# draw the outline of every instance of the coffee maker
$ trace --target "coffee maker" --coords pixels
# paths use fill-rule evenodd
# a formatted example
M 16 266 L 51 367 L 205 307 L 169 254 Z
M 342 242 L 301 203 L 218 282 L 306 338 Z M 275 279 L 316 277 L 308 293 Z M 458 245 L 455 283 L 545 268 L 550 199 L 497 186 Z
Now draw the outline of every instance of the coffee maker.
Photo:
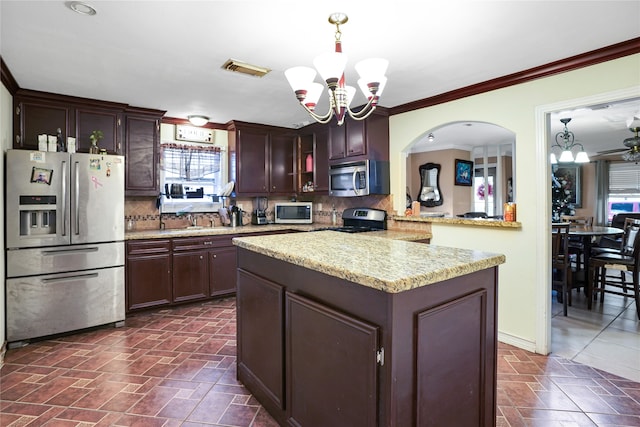
M 252 213 L 251 220 L 252 225 L 265 225 L 268 223 L 266 213 L 268 203 L 268 199 L 265 197 L 256 197 L 254 204 L 254 209 Z

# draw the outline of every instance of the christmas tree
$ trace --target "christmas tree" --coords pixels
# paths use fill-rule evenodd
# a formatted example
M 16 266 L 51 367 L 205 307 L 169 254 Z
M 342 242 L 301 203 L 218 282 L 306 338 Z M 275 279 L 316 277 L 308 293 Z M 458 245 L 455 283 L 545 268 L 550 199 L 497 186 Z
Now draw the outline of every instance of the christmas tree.
M 574 215 L 575 211 L 573 205 L 570 203 L 571 193 L 552 173 L 552 222 L 557 222 L 561 221 L 561 215 Z

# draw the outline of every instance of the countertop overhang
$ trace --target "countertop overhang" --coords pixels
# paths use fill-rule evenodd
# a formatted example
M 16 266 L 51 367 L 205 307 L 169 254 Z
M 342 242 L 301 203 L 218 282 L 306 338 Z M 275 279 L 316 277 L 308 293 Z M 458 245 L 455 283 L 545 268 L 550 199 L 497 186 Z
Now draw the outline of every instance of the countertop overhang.
M 190 228 L 158 230 L 154 229 L 150 230 L 146 230 L 130 231 L 125 233 L 125 240 L 161 239 L 166 238 L 193 237 L 198 237 L 251 234 L 255 233 L 296 231 L 303 232 L 312 231 L 317 228 L 327 227 L 327 224 L 294 225 L 284 224 L 270 224 L 266 225 L 249 225 L 238 227 L 214 227 Z M 375 232 L 377 236 L 398 240 L 414 241 L 431 239 L 433 234 L 429 231 L 415 230 L 384 230 Z
M 399 222 L 429 223 L 470 226 L 483 227 L 487 227 L 503 229 L 522 229 L 522 223 L 515 221 L 513 222 L 496 219 L 486 218 L 468 218 L 445 216 L 423 216 L 419 217 L 413 216 L 393 216 L 392 219 Z
M 332 231 L 319 231 L 313 233 L 313 238 L 307 233 L 301 233 L 248 237 L 235 237 L 232 242 L 238 247 L 359 284 L 389 293 L 397 293 L 450 279 L 477 271 L 494 267 L 505 262 L 505 255 L 479 251 L 438 246 L 390 238 L 392 232 L 387 231 L 351 234 Z

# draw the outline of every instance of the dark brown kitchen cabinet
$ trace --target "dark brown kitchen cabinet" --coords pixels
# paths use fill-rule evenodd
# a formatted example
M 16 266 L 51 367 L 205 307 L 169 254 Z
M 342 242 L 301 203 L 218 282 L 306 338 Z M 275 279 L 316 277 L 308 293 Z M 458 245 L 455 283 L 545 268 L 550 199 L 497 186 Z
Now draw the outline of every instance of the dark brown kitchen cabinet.
M 126 275 L 126 303 L 127 311 L 162 306 L 170 304 L 172 300 L 171 248 L 171 240 L 143 240 L 127 242 Z
M 294 146 L 296 135 L 289 130 L 267 126 L 236 122 L 232 122 L 229 128 L 229 161 L 230 179 L 235 181 L 235 193 L 244 196 L 287 195 L 295 194 L 294 179 Z
M 126 104 L 68 96 L 24 89 L 18 89 L 13 99 L 14 105 L 14 148 L 38 150 L 38 144 L 37 136 L 41 134 L 56 135 L 59 127 L 66 146 L 68 136 L 76 138 L 76 152 L 88 152 L 91 144 L 89 137 L 94 130 L 101 130 L 104 136 L 98 143 L 99 147 L 106 150 L 110 154 L 123 154 L 122 139 L 122 117 Z
M 209 252 L 209 295 L 213 297 L 234 293 L 236 290 L 236 248 L 229 242 L 231 246 L 214 249 Z
M 423 286 L 418 286 L 399 292 L 387 292 L 238 247 L 237 340 L 238 344 L 237 377 L 281 426 L 496 426 L 497 296 L 498 267 L 493 267 Z
M 330 163 L 338 163 L 346 161 L 370 159 L 381 160 L 389 160 L 389 129 L 388 114 L 384 109 L 378 108 L 365 120 L 357 121 L 347 117 L 341 127 L 334 123 L 330 126 L 329 155 Z
M 207 298 L 209 295 L 209 257 L 208 248 L 212 246 L 210 239 L 206 238 L 178 238 L 173 240 L 172 246 L 173 250 L 173 302 L 182 302 Z
M 289 413 L 289 425 L 309 426 L 314 425 L 364 427 L 377 425 L 377 354 L 379 328 L 302 296 L 287 292 L 285 296 L 286 328 L 285 344 L 287 365 L 286 400 Z
M 13 126 L 14 132 L 13 148 L 20 149 L 38 150 L 38 135 L 42 134 L 53 135 L 57 135 L 57 129 L 60 128 L 65 142 L 71 128 L 75 127 L 74 123 L 75 119 L 72 107 L 48 98 L 36 98 L 17 94 L 14 98 L 14 122 Z
M 244 378 L 245 383 L 253 384 L 252 392 L 262 402 L 268 399 L 269 405 L 281 411 L 285 409 L 284 394 L 284 375 L 285 370 L 284 349 L 284 288 L 280 285 L 243 270 L 238 270 L 237 299 L 237 362 L 238 376 Z
M 322 125 L 312 129 L 313 133 L 299 135 L 296 153 L 296 159 L 297 179 L 296 186 L 298 193 L 308 192 L 312 191 L 316 193 L 325 194 L 328 192 L 329 177 L 328 166 L 329 127 Z M 307 166 L 307 157 L 311 155 L 311 160 L 312 166 L 310 170 Z M 307 183 L 312 182 L 311 188 Z
M 124 151 L 126 159 L 125 166 L 125 196 L 157 196 L 159 192 L 159 158 L 160 136 L 160 122 L 165 111 L 147 110 L 130 108 L 125 112 L 124 125 Z
M 174 303 L 234 293 L 236 286 L 236 249 L 231 240 L 233 235 L 214 236 L 173 239 L 173 275 Z
M 75 109 L 76 123 L 76 127 L 75 131 L 77 152 L 88 152 L 91 145 L 90 135 L 95 131 L 102 131 L 104 137 L 97 142 L 100 149 L 105 149 L 108 154 L 122 154 L 122 109 L 97 108 L 90 106 L 83 106 Z

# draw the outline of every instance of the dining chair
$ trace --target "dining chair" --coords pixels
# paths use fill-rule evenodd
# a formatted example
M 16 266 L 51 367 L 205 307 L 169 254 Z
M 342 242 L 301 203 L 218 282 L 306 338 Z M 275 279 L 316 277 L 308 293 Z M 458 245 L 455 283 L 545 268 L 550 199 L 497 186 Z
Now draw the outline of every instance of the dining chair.
M 584 245 L 581 237 L 570 237 L 569 250 L 569 254 L 575 256 L 576 262 L 576 270 L 579 271 L 587 268 L 584 265 Z M 593 216 L 576 216 L 562 215 L 560 218 L 562 222 L 567 222 L 572 226 L 586 228 L 593 226 Z
M 625 222 L 625 227 L 620 252 L 604 252 L 590 256 L 587 290 L 588 309 L 592 309 L 592 303 L 600 293 L 600 302 L 604 302 L 604 294 L 607 293 L 629 297 L 628 287 L 632 285 L 637 315 L 640 320 L 640 219 L 628 218 Z M 616 270 L 620 271 L 620 277 L 614 277 L 607 274 L 608 270 Z M 631 284 L 626 281 L 627 272 L 631 274 L 632 278 Z
M 557 300 L 563 304 L 563 314 L 567 317 L 568 305 L 571 305 L 571 293 L 573 272 L 571 268 L 571 261 L 569 255 L 569 233 L 570 223 L 552 223 L 552 288 L 558 292 Z
M 619 238 L 618 247 L 592 247 L 590 255 L 595 256 L 607 253 L 614 254 L 631 254 L 633 250 L 632 243 L 633 245 L 634 231 L 635 229 L 634 224 L 640 224 L 640 218 L 628 217 L 630 218 L 625 218 L 624 222 L 622 226 L 623 232 L 622 237 Z M 622 285 L 623 292 L 626 292 L 627 288 L 627 275 L 625 270 L 618 270 L 618 277 L 608 276 L 606 280 L 610 282 L 616 282 Z

